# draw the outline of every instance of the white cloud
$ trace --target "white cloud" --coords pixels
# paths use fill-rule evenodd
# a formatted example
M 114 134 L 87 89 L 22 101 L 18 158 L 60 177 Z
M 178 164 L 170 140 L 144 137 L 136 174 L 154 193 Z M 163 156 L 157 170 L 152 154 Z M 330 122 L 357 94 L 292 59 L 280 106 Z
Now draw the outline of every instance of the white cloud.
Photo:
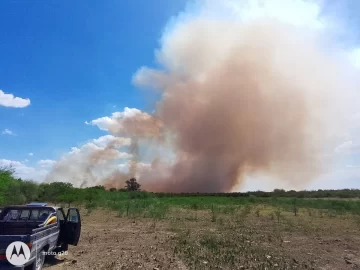
M 93 139 L 92 142 L 98 146 L 103 148 L 107 146 L 108 144 L 113 143 L 113 146 L 116 147 L 126 146 L 130 145 L 131 141 L 131 139 L 130 138 L 116 137 L 112 135 L 104 135 L 106 136 L 102 136 L 97 139 Z
M 18 161 L 14 161 L 5 159 L 0 159 L 0 166 L 3 167 L 17 167 L 23 165 L 22 163 Z
M 112 122 L 112 118 L 108 117 L 104 117 L 100 118 L 93 120 L 89 122 L 86 121 L 85 124 L 90 125 L 94 125 L 98 126 L 101 130 L 108 131 L 108 127 L 110 126 Z
M 360 165 L 349 165 L 342 168 L 334 168 L 330 171 L 321 175 L 314 180 L 310 182 L 304 184 L 304 187 L 299 189 L 292 186 L 291 185 L 287 186 L 273 178 L 260 175 L 253 175 L 245 177 L 245 181 L 240 185 L 236 186 L 232 191 L 257 191 L 255 190 L 271 191 L 276 188 L 283 188 L 287 190 L 292 189 L 300 190 L 305 189 L 309 190 L 326 189 L 360 188 L 360 184 L 359 180 L 360 176 Z
M 360 144 L 355 135 L 357 134 L 351 134 L 353 139 L 346 141 L 337 146 L 334 151 L 337 154 L 352 154 L 352 155 L 356 154 L 360 154 Z
M 113 160 L 127 158 L 131 158 L 132 155 L 125 152 L 121 152 L 117 150 L 112 148 L 106 150 L 105 151 L 106 147 L 101 147 L 97 145 L 92 142 L 91 142 L 82 146 L 80 149 L 76 148 L 76 154 L 81 154 L 90 155 L 93 153 L 98 153 L 96 154 L 103 157 L 98 161 L 103 160 L 101 161 L 105 162 L 109 160 Z
M 157 137 L 161 136 L 161 129 L 163 124 L 160 120 L 153 116 L 147 113 L 135 108 L 131 108 L 125 107 L 123 112 L 115 112 L 109 117 L 103 117 L 93 120 L 89 122 L 84 122 L 88 125 L 92 125 L 96 126 L 102 130 L 107 131 L 113 135 L 129 137 L 135 136 L 139 138 L 144 138 Z
M 24 180 L 33 180 L 39 182 L 43 181 L 48 172 L 48 170 L 44 168 L 38 167 L 32 167 L 28 166 L 22 162 L 4 159 L 0 159 L 0 167 L 10 167 L 14 169 L 15 171 L 15 176 Z
M 85 124 L 90 125 L 98 126 L 98 128 L 105 131 L 109 131 L 110 127 L 118 124 L 118 120 L 135 116 L 137 114 L 146 114 L 144 113 L 138 109 L 125 107 L 123 112 L 114 112 L 111 117 L 104 117 L 98 118 L 89 122 L 86 121 Z
M 56 163 L 56 161 L 55 160 L 45 159 L 47 160 L 42 160 L 38 161 L 38 163 L 37 164 L 41 167 L 50 167 Z
M 315 29 L 321 29 L 325 27 L 325 24 L 319 19 L 321 10 L 321 7 L 315 2 L 299 0 L 287 1 L 289 0 L 279 0 L 275 1 L 271 0 L 257 1 L 246 1 L 242 3 L 236 0 L 224 0 L 226 5 L 234 15 L 241 18 L 246 21 L 249 21 L 265 17 L 270 18 L 274 18 L 283 22 L 302 27 L 309 27 Z
M 34 156 L 34 154 L 32 153 L 27 154 L 30 156 Z
M 360 112 L 358 112 L 354 114 L 352 118 L 354 118 L 352 119 L 357 121 L 360 120 Z
M 352 168 L 360 168 L 360 165 L 347 165 L 346 167 L 351 169 Z
M 336 189 L 351 188 L 355 188 L 360 189 L 360 184 L 359 180 L 360 176 L 360 166 L 355 166 L 351 165 L 343 169 L 335 169 L 332 171 L 325 174 L 320 177 L 315 181 L 308 185 L 307 189 Z
M 355 48 L 357 49 L 353 49 L 350 53 L 349 56 L 350 60 L 355 67 L 360 69 L 360 48 Z
M 26 107 L 30 105 L 30 99 L 26 98 L 26 99 L 18 97 L 16 97 L 12 94 L 7 94 L 0 90 L 0 106 L 11 107 L 18 108 L 22 108 Z
M 14 134 L 12 130 L 6 129 L 2 131 L 2 134 L 7 135 L 9 135 L 16 136 L 15 132 Z
M 68 158 L 66 157 L 72 156 L 83 159 L 96 152 L 107 151 L 109 155 L 111 160 L 127 158 L 131 158 L 131 155 L 125 152 L 121 152 L 115 148 L 119 148 L 123 146 L 128 146 L 132 143 L 130 138 L 117 137 L 110 135 L 106 135 L 100 137 L 96 139 L 93 139 L 81 146 L 80 148 L 76 147 L 72 147 L 70 152 L 64 155 L 63 158 Z M 105 159 L 106 161 L 106 156 Z
M 352 148 L 353 144 L 354 143 L 350 140 L 351 141 L 347 141 L 342 143 L 335 148 L 335 152 L 337 153 L 344 152 Z

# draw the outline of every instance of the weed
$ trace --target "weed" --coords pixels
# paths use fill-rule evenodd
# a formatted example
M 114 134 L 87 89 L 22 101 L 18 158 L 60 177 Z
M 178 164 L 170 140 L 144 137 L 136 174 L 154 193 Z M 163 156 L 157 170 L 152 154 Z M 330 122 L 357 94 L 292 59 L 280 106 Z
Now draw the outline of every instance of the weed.
M 327 213 L 328 217 L 332 218 L 336 217 L 336 212 L 332 210 L 328 210 Z
M 298 210 L 297 206 L 297 202 L 296 197 L 293 201 L 293 210 L 294 216 L 297 216 Z
M 220 211 L 225 214 L 234 214 L 236 210 L 236 206 L 232 205 L 227 205 L 225 206 L 220 208 L 219 211 Z
M 214 205 L 213 203 L 211 206 L 211 222 L 215 222 L 217 218 L 217 210 L 215 206 Z
M 219 241 L 217 237 L 218 236 L 212 235 L 205 235 L 200 238 L 199 243 L 201 246 L 206 248 L 212 251 L 213 252 L 218 252 L 219 250 Z
M 155 202 L 157 203 L 151 204 L 148 208 L 148 212 L 149 216 L 155 220 L 159 220 L 165 218 L 165 216 L 169 209 L 169 206 L 161 203 L 159 202 Z
M 251 213 L 252 205 L 248 204 L 246 205 L 245 206 L 241 214 L 244 218 L 246 217 Z
M 85 205 L 85 207 L 87 211 L 86 215 L 89 215 L 93 210 L 97 208 L 97 206 L 95 202 L 92 202 L 88 201 Z
M 196 214 L 194 215 L 187 216 L 186 215 L 185 220 L 190 221 L 197 221 L 197 217 Z
M 275 238 L 278 242 L 280 247 L 281 246 L 283 245 L 283 241 L 284 241 L 280 226 L 275 224 L 274 223 L 273 229 L 273 233 L 275 237 Z
M 223 226 L 224 224 L 224 219 L 222 217 L 218 217 L 220 218 L 217 218 L 216 222 L 220 225 Z
M 274 213 L 277 218 L 278 223 L 280 223 L 281 214 L 281 210 L 279 209 L 278 209 L 274 211 Z
M 130 205 L 131 201 L 129 200 L 128 199 L 126 206 L 126 216 L 130 215 L 129 214 Z
M 199 205 L 197 203 L 194 203 L 190 204 L 189 208 L 193 210 L 198 210 L 199 209 Z

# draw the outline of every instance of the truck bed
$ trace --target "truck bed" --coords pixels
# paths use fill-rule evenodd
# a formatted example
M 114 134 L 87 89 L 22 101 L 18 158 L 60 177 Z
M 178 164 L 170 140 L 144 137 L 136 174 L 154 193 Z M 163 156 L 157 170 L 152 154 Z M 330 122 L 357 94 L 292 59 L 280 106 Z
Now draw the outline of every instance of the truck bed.
M 34 230 L 39 231 L 41 222 L 32 222 L 26 221 L 28 222 L 20 221 L 0 221 L 0 235 L 30 235 L 34 233 Z

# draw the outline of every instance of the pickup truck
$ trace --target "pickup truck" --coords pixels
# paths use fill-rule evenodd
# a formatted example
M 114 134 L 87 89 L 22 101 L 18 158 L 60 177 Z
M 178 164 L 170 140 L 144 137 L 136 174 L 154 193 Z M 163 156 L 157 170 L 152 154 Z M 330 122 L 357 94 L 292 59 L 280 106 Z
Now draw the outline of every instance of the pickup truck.
M 41 270 L 44 264 L 46 254 L 53 254 L 67 251 L 69 245 L 77 246 L 79 240 L 81 231 L 81 222 L 79 209 L 69 207 L 66 216 L 62 207 L 56 207 L 39 204 L 31 204 L 23 206 L 8 206 L 3 208 L 0 214 L 0 269 L 10 269 Z M 16 266 L 10 263 L 6 256 L 6 250 L 14 241 L 19 241 L 24 243 L 29 247 L 30 255 L 24 265 Z

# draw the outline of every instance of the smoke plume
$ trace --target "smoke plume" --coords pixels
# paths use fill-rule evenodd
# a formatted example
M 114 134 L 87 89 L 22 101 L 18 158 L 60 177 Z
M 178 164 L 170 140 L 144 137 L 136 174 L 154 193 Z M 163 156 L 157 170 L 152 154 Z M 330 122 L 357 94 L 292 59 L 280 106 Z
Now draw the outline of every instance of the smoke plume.
M 106 177 L 100 177 L 95 181 L 109 187 L 122 187 L 125 180 L 135 175 L 145 190 L 175 192 L 227 192 L 253 174 L 263 174 L 293 188 L 302 188 L 327 169 L 328 161 L 325 157 L 338 130 L 342 128 L 342 93 L 352 91 L 355 84 L 347 75 L 348 66 L 337 57 L 341 54 L 333 48 L 327 48 L 328 40 L 324 38 L 324 25 L 317 20 L 317 14 L 306 24 L 290 23 L 278 16 L 241 17 L 236 11 L 230 16 L 221 16 L 216 13 L 215 2 L 204 1 L 202 12 L 195 16 L 181 16 L 166 29 L 160 50 L 155 55 L 162 68 L 158 70 L 145 67 L 140 68 L 133 78 L 136 85 L 160 91 L 161 96 L 152 115 L 133 109 L 126 108 L 124 113 L 115 113 L 112 117 L 100 118 L 89 123 L 109 132 L 114 136 L 128 137 L 132 140 L 128 148 L 131 155 L 127 172 L 117 168 L 109 172 Z M 97 164 L 101 161 L 114 160 L 117 154 L 114 144 L 110 143 L 100 151 L 87 155 L 89 164 Z M 150 161 L 146 166 L 141 155 L 141 146 L 145 149 L 162 148 L 156 154 L 150 155 Z M 293 1 L 306 5 L 307 1 Z M 224 1 L 233 4 L 238 1 Z M 284 12 L 294 10 L 285 8 Z

